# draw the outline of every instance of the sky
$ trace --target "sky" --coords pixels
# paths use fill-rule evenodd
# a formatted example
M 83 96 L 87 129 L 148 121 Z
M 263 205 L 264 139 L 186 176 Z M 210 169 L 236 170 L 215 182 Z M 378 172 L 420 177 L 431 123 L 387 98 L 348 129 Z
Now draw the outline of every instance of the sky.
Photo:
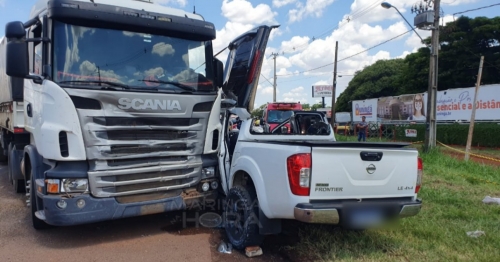
M 195 5 L 197 12 L 216 26 L 216 39 L 214 43 L 214 53 L 220 52 L 232 39 L 259 25 L 281 25 L 278 29 L 273 30 L 267 46 L 254 107 L 273 101 L 274 54 L 276 53 L 277 101 L 308 103 L 312 104 L 321 102 L 321 98 L 312 98 L 312 85 L 333 85 L 333 77 L 335 50 L 335 43 L 338 42 L 337 88 L 336 98 L 345 90 L 354 73 L 382 59 L 403 58 L 423 46 L 418 37 L 394 8 L 388 9 L 381 7 L 382 0 L 152 0 L 157 3 L 192 12 Z M 495 17 L 500 11 L 500 5 L 485 7 L 500 3 L 500 0 L 441 0 L 442 25 L 463 15 L 473 18 L 478 16 Z M 35 0 L 0 0 L 0 36 L 4 35 L 4 25 L 8 22 L 17 20 L 28 21 L 30 12 Z M 412 25 L 415 14 L 410 11 L 412 6 L 421 2 L 420 0 L 390 0 L 389 3 L 396 7 Z M 416 29 L 419 35 L 425 38 L 431 35 L 430 31 Z M 224 51 L 217 58 L 225 62 L 228 51 Z M 325 101 L 326 106 L 331 105 L 331 98 L 327 97 Z M 395 37 L 395 39 L 381 45 L 378 44 Z M 464 11 L 469 11 L 463 14 L 453 15 Z M 475 11 L 468 10 L 486 7 Z

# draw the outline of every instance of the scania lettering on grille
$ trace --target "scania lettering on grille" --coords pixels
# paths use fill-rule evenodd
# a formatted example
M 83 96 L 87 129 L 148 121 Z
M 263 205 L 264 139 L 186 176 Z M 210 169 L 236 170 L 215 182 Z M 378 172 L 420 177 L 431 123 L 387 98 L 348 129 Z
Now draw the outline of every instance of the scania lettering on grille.
M 118 108 L 125 110 L 127 109 L 144 110 L 148 109 L 153 110 L 175 110 L 180 111 L 182 110 L 180 104 L 178 100 L 168 100 L 148 99 L 144 99 L 136 98 L 132 99 L 126 98 L 121 98 L 117 101 L 119 102 Z

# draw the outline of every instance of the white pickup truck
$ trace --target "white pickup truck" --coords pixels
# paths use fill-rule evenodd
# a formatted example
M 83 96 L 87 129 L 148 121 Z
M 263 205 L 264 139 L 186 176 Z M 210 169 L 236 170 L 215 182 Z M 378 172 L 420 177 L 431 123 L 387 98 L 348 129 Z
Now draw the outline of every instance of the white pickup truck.
M 308 223 L 334 224 L 355 229 L 371 228 L 389 220 L 417 215 L 423 203 L 417 197 L 423 176 L 422 163 L 417 150 L 404 143 L 364 143 L 336 142 L 332 129 L 322 112 L 298 111 L 270 133 L 264 124 L 263 132 L 255 132 L 253 128 L 254 122 L 249 113 L 254 99 L 258 81 L 248 82 L 252 74 L 259 74 L 269 34 L 272 28 L 263 26 L 239 37 L 229 45 L 230 54 L 227 62 L 223 90 L 229 100 L 234 100 L 234 106 L 226 110 L 219 154 L 219 166 L 222 187 L 226 195 L 223 219 L 228 237 L 233 246 L 238 249 L 253 245 L 259 245 L 267 234 L 278 234 L 281 230 L 281 219 L 293 219 Z M 237 114 L 242 121 L 240 129 L 229 131 L 228 124 L 230 114 Z

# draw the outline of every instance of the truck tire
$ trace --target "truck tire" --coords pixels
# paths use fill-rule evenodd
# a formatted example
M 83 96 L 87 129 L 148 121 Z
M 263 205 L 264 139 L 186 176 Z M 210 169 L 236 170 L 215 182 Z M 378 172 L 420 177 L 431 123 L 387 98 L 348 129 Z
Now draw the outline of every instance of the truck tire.
M 0 145 L 0 163 L 7 163 L 8 159 L 7 155 L 5 155 L 4 151 L 5 151 Z
M 0 163 L 7 163 L 8 157 L 7 158 L 9 150 L 4 149 L 2 145 L 6 145 L 4 146 L 8 147 L 8 145 L 4 143 L 6 143 L 4 139 L 4 130 L 0 130 L 0 139 L 1 139 L 3 143 L 0 143 Z
M 14 147 L 12 143 L 9 147 L 8 168 L 9 176 L 9 180 L 13 186 L 15 192 L 18 193 L 22 193 L 26 191 L 25 184 L 23 179 L 15 179 L 13 176 L 13 165 L 17 164 L 21 164 L 19 163 L 15 163 L 14 151 Z
M 230 190 L 225 202 L 224 216 L 225 228 L 227 236 L 233 247 L 240 250 L 250 246 L 259 246 L 263 241 L 265 236 L 259 233 L 259 208 L 257 196 L 253 187 L 249 187 L 235 186 Z
M 39 210 L 43 210 L 43 207 L 39 207 L 42 206 L 37 202 L 38 198 L 36 195 L 36 189 L 35 184 L 37 183 L 33 180 L 33 174 L 31 170 L 30 177 L 29 195 L 30 199 L 30 208 L 32 220 L 32 223 L 33 227 L 37 230 L 41 230 L 46 229 L 51 227 L 51 226 L 43 221 L 36 217 L 35 212 Z

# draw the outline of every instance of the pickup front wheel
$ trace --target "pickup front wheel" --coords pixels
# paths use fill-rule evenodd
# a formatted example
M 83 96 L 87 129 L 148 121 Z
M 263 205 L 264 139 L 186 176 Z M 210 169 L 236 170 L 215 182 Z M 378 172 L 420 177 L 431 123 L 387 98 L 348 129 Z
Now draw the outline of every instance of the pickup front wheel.
M 264 239 L 264 236 L 259 234 L 259 207 L 257 197 L 254 188 L 238 186 L 234 186 L 230 191 L 226 199 L 224 215 L 225 227 L 226 233 L 230 242 L 237 249 L 243 249 L 249 246 L 259 246 Z

